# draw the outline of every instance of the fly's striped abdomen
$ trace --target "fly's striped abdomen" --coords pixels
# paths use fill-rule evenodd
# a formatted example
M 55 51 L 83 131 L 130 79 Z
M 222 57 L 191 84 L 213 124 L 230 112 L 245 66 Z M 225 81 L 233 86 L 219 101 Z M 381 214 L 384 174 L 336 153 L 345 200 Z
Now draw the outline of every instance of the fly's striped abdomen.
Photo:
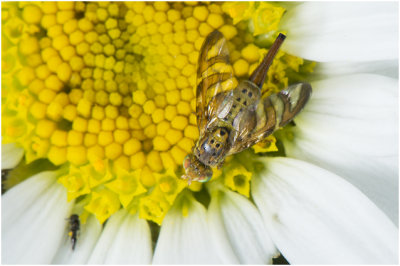
M 284 126 L 292 120 L 296 114 L 298 114 L 305 105 L 311 95 L 312 90 L 310 84 L 306 83 L 299 83 L 290 86 L 286 89 L 276 94 L 271 95 L 269 98 L 275 112 L 275 121 L 276 119 L 274 130 Z

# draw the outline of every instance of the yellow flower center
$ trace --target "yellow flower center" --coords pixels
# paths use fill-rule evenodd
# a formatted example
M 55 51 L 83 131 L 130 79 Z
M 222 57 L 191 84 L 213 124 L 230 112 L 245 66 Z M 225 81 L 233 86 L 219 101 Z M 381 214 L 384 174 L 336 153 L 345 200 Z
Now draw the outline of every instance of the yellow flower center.
M 284 9 L 273 4 L 150 2 L 2 2 L 2 82 L 3 86 L 2 127 L 3 143 L 14 142 L 25 148 L 27 164 L 43 157 L 56 166 L 65 166 L 68 171 L 58 179 L 68 190 L 68 199 L 86 202 L 85 211 L 94 214 L 102 223 L 122 206 L 132 213 L 139 212 L 140 217 L 160 224 L 179 193 L 187 187 L 187 183 L 180 179 L 181 164 L 199 137 L 195 113 L 196 65 L 200 48 L 206 36 L 215 29 L 221 31 L 228 41 L 233 69 L 237 78 L 246 78 L 257 66 L 267 51 L 259 46 L 247 27 L 249 18 L 253 20 L 255 34 L 266 33 L 275 34 Z M 268 80 L 261 91 L 266 94 L 281 90 L 289 84 L 288 74 L 299 71 L 308 65 L 301 59 L 280 51 L 268 73 Z M 251 171 L 236 161 L 235 165 L 219 172 L 212 180 L 222 175 L 226 186 L 249 197 Z M 255 147 L 256 152 L 276 151 L 275 138 L 271 135 L 266 141 Z M 196 183 L 188 187 L 194 192 L 202 191 L 202 184 Z

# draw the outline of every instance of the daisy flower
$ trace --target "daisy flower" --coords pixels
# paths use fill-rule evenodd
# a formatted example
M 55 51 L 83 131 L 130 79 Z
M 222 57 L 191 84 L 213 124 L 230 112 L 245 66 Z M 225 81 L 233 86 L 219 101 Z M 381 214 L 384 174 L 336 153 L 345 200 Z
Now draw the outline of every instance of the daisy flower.
M 384 2 L 348 3 L 190 2 L 4 2 L 2 8 L 2 182 L 2 264 L 47 264 L 267 264 L 280 254 L 290 263 L 311 264 L 398 264 L 398 130 L 398 52 L 397 3 Z M 196 65 L 200 48 L 206 36 L 217 28 L 227 39 L 234 75 L 245 80 L 258 65 L 278 34 L 285 33 L 288 37 L 273 62 L 262 90 L 267 93 L 277 92 L 296 82 L 309 81 L 313 88 L 313 95 L 302 113 L 292 123 L 246 151 L 227 158 L 224 165 L 208 183 L 188 183 L 181 179 L 183 161 L 199 137 L 195 112 Z M 71 226 L 71 215 L 79 215 L 79 223 Z

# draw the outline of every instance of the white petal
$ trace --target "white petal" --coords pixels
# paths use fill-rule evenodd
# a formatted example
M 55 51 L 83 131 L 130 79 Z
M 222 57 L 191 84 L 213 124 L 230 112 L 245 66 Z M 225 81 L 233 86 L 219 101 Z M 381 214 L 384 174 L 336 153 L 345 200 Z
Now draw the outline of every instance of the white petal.
M 32 177 L 8 191 L 2 197 L 2 262 L 8 264 L 49 264 L 54 256 L 62 239 L 66 224 L 65 218 L 67 218 L 73 203 L 67 203 L 66 191 L 64 187 L 55 181 L 57 176 L 56 172 L 45 172 Z
M 55 257 L 52 262 L 52 264 L 86 264 L 96 244 L 101 233 L 102 227 L 98 221 L 94 216 L 90 216 L 85 224 L 81 224 L 75 248 L 75 250 L 72 250 L 71 241 L 69 237 L 66 237 L 64 239 L 61 244 Z M 68 230 L 66 228 L 65 233 L 65 237 L 67 235 Z
M 139 218 L 138 215 L 132 215 L 128 214 L 125 218 L 120 226 L 119 231 L 109 249 L 105 263 L 108 264 L 150 264 L 152 259 L 152 248 L 151 233 L 147 221 Z
M 339 177 L 327 171 L 310 164 L 293 159 L 285 158 L 268 158 L 262 160 L 266 165 L 265 170 L 253 181 L 252 188 L 254 199 L 263 216 L 268 229 L 274 242 L 283 255 L 293 264 L 398 264 L 398 230 L 394 225 L 372 202 L 354 187 Z
M 284 16 L 281 23 L 281 30 L 287 30 L 287 37 L 282 49 L 292 54 L 308 59 L 316 61 L 361 61 L 398 59 L 398 3 L 394 2 L 307 2 L 290 9 Z
M 231 246 L 231 252 L 237 256 L 239 260 L 238 262 L 230 262 L 231 264 L 240 262 L 242 264 L 271 264 L 274 256 L 277 252 L 273 243 L 267 232 L 260 214 L 254 205 L 244 197 L 236 193 L 225 189 L 212 191 L 211 202 L 208 209 L 208 214 L 210 226 L 210 232 L 215 244 L 218 246 L 225 241 L 229 241 L 225 246 Z
M 48 190 L 55 181 L 56 173 L 52 172 L 43 172 L 29 178 L 23 182 L 6 192 L 2 197 L 2 226 L 7 228 L 12 227 L 15 222 L 31 207 L 31 203 L 38 199 L 42 195 Z
M 151 241 L 151 235 L 149 227 L 146 221 L 142 219 L 139 219 L 137 215 L 132 215 L 123 210 L 121 210 L 113 215 L 107 223 L 105 228 L 89 260 L 88 264 L 149 264 L 151 261 L 152 252 Z
M 121 224 L 123 219 L 126 215 L 126 213 L 119 211 L 113 215 L 107 223 L 107 227 L 103 231 L 94 250 L 89 259 L 88 264 L 103 264 L 106 259 L 108 249 L 115 237 L 118 232 L 119 227 Z
M 15 167 L 18 164 L 22 158 L 24 154 L 24 149 L 16 146 L 13 142 L 8 144 L 2 144 L 1 147 L 1 169 L 11 169 Z
M 294 141 L 285 141 L 285 151 L 288 156 L 310 161 L 345 178 L 365 193 L 397 223 L 398 215 L 398 125 L 397 80 L 381 76 L 360 74 L 335 78 L 312 83 L 314 91 L 311 100 L 304 110 L 295 120 Z
M 229 261 L 229 258 L 218 258 L 226 254 L 218 254 L 219 250 L 227 250 L 223 247 L 217 250 L 211 244 L 211 238 L 207 222 L 206 211 L 203 205 L 194 200 L 185 196 L 180 197 L 166 216 L 162 224 L 153 259 L 153 264 L 218 264 L 224 261 Z M 188 208 L 188 213 L 186 217 L 182 213 L 182 206 L 184 205 Z M 223 246 L 225 243 L 221 243 Z
M 383 61 L 361 62 L 328 62 L 318 63 L 312 75 L 313 79 L 321 79 L 330 78 L 334 76 L 339 76 L 344 75 L 365 73 L 382 75 L 397 79 L 399 70 L 398 65 L 398 60 L 381 60 Z

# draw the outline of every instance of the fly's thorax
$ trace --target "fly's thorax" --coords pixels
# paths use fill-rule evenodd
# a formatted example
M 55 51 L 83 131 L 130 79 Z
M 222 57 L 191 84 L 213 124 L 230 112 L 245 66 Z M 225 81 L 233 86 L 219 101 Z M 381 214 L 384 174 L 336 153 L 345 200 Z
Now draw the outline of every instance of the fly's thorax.
M 226 154 L 230 147 L 229 144 L 229 135 L 230 131 L 226 128 L 222 127 L 217 127 L 212 130 L 207 132 L 202 136 L 201 136 L 194 149 L 194 154 L 200 161 L 206 165 L 211 166 L 216 166 L 223 162 L 226 156 Z
M 253 83 L 245 80 L 240 83 L 235 89 L 226 94 L 226 96 L 220 105 L 217 112 L 217 116 L 221 123 L 225 123 L 231 126 L 233 125 L 235 119 L 242 114 L 247 111 L 254 111 L 260 100 L 261 93 L 259 88 Z
M 246 108 L 253 108 L 254 111 L 255 106 L 259 103 L 261 95 L 261 91 L 259 87 L 251 81 L 245 80 L 240 82 L 240 83 L 237 87 L 233 92 L 236 101 Z
M 230 132 L 229 143 L 227 146 L 232 146 L 242 134 L 246 134 L 252 131 L 256 125 L 257 122 L 256 117 L 256 110 L 261 98 L 261 92 L 257 85 L 247 80 L 244 80 L 233 90 L 217 96 L 215 102 L 219 103 L 218 107 L 212 118 L 212 121 L 209 121 L 208 128 L 213 128 L 220 127 L 226 128 Z M 221 99 L 223 94 L 223 100 Z

